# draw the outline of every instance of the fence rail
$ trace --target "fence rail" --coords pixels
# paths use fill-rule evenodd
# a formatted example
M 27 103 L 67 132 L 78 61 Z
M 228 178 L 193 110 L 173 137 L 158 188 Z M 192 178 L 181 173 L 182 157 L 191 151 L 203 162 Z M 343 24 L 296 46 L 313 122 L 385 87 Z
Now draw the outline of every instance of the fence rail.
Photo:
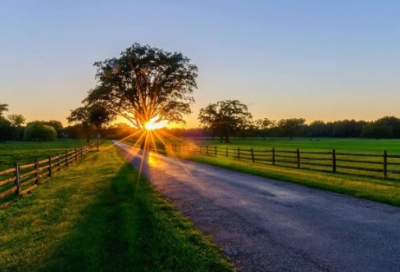
M 299 149 L 293 150 L 267 149 L 259 150 L 252 148 L 248 149 L 227 147 L 223 148 L 217 146 L 186 144 L 162 144 L 158 143 L 155 148 L 160 149 L 178 152 L 185 152 L 202 155 L 218 157 L 223 157 L 236 159 L 242 161 L 268 163 L 273 165 L 278 164 L 296 166 L 300 169 L 302 165 L 315 166 L 319 169 L 322 167 L 324 171 L 338 172 L 338 169 L 343 169 L 354 170 L 360 172 L 374 172 L 381 173 L 384 178 L 388 178 L 388 173 L 397 175 L 400 174 L 400 155 L 396 154 L 389 155 L 386 150 L 379 154 L 350 153 L 344 152 L 336 152 L 335 148 L 330 151 L 300 151 Z M 378 168 L 367 167 L 367 166 L 381 166 Z M 400 176 L 395 177 L 400 179 Z
M 53 176 L 54 171 L 60 171 L 67 168 L 74 163 L 75 163 L 93 148 L 97 148 L 99 150 L 99 142 L 77 148 L 70 151 L 66 151 L 62 154 L 59 153 L 55 156 L 39 161 L 35 159 L 34 163 L 20 165 L 16 162 L 14 163 L 14 167 L 0 172 L 0 199 L 5 197 L 13 193 L 18 197 L 30 191 L 39 185 L 44 183 Z M 4 208 L 12 202 L 10 201 L 0 204 L 0 208 Z M 34 184 L 27 188 L 23 188 L 33 183 L 34 181 Z

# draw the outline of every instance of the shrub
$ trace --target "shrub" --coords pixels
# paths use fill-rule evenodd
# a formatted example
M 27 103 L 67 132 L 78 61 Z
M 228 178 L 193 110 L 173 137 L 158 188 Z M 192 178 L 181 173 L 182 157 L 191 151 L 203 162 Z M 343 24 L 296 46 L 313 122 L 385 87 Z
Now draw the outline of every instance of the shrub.
M 25 129 L 24 134 L 24 140 L 41 141 L 52 141 L 56 140 L 57 134 L 56 130 L 51 126 L 44 125 L 42 122 L 33 122 Z

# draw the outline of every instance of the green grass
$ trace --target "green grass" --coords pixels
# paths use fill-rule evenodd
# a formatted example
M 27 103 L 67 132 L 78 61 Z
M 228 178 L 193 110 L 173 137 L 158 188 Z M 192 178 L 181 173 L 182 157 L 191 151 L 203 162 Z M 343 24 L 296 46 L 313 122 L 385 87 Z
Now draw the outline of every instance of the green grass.
M 42 160 L 50 156 L 56 156 L 58 152 L 64 152 L 71 149 L 86 145 L 86 141 L 80 140 L 61 139 L 53 142 L 8 142 L 5 144 L 0 143 L 0 171 L 8 169 L 13 167 L 14 162 L 18 162 L 20 164 L 24 164 L 33 163 L 35 158 Z
M 88 156 L 67 171 L 62 172 L 47 183 L 0 212 L 0 271 L 180 271 L 230 271 L 231 267 L 222 256 L 220 249 L 198 231 L 189 220 L 176 211 L 175 207 L 158 194 L 143 177 L 138 180 L 138 173 L 110 143 L 102 146 L 100 152 L 89 152 Z
M 220 143 L 217 139 L 213 141 L 203 141 L 202 144 L 215 145 L 223 147 L 237 147 L 239 146 L 245 148 L 272 148 L 290 150 L 296 150 L 298 147 L 300 150 L 327 151 L 334 149 L 338 152 L 346 152 L 344 151 L 352 152 L 380 154 L 385 150 L 390 154 L 400 154 L 400 139 L 385 139 L 381 140 L 371 139 L 345 138 L 320 138 L 320 141 L 317 141 L 317 138 L 293 138 L 292 142 L 287 138 L 276 138 L 273 140 L 266 138 L 266 140 L 246 140 L 232 139 L 231 143 L 228 144 L 224 143 Z M 197 141 L 196 143 L 201 143 Z M 312 141 L 308 140 L 312 139 Z

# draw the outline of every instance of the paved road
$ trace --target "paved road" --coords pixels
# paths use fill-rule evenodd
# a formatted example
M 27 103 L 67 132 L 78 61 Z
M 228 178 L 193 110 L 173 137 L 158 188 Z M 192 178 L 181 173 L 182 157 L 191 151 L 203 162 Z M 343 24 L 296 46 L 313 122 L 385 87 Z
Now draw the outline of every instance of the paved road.
M 308 188 L 280 181 L 272 180 L 166 156 L 153 153 L 145 156 L 142 172 L 153 185 L 173 202 L 183 214 L 191 218 L 197 228 L 207 235 L 214 234 L 214 241 L 224 249 L 226 254 L 235 260 L 240 260 L 246 271 L 400 271 L 400 208 L 393 207 L 329 192 Z M 143 157 L 139 151 L 123 144 L 116 144 L 137 169 Z

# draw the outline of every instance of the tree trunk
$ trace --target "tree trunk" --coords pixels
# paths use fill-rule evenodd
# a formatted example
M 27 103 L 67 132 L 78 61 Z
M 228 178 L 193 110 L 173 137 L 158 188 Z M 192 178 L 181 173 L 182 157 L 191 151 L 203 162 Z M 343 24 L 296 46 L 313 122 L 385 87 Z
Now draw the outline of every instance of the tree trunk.
M 220 136 L 220 143 L 223 143 L 223 136 Z

